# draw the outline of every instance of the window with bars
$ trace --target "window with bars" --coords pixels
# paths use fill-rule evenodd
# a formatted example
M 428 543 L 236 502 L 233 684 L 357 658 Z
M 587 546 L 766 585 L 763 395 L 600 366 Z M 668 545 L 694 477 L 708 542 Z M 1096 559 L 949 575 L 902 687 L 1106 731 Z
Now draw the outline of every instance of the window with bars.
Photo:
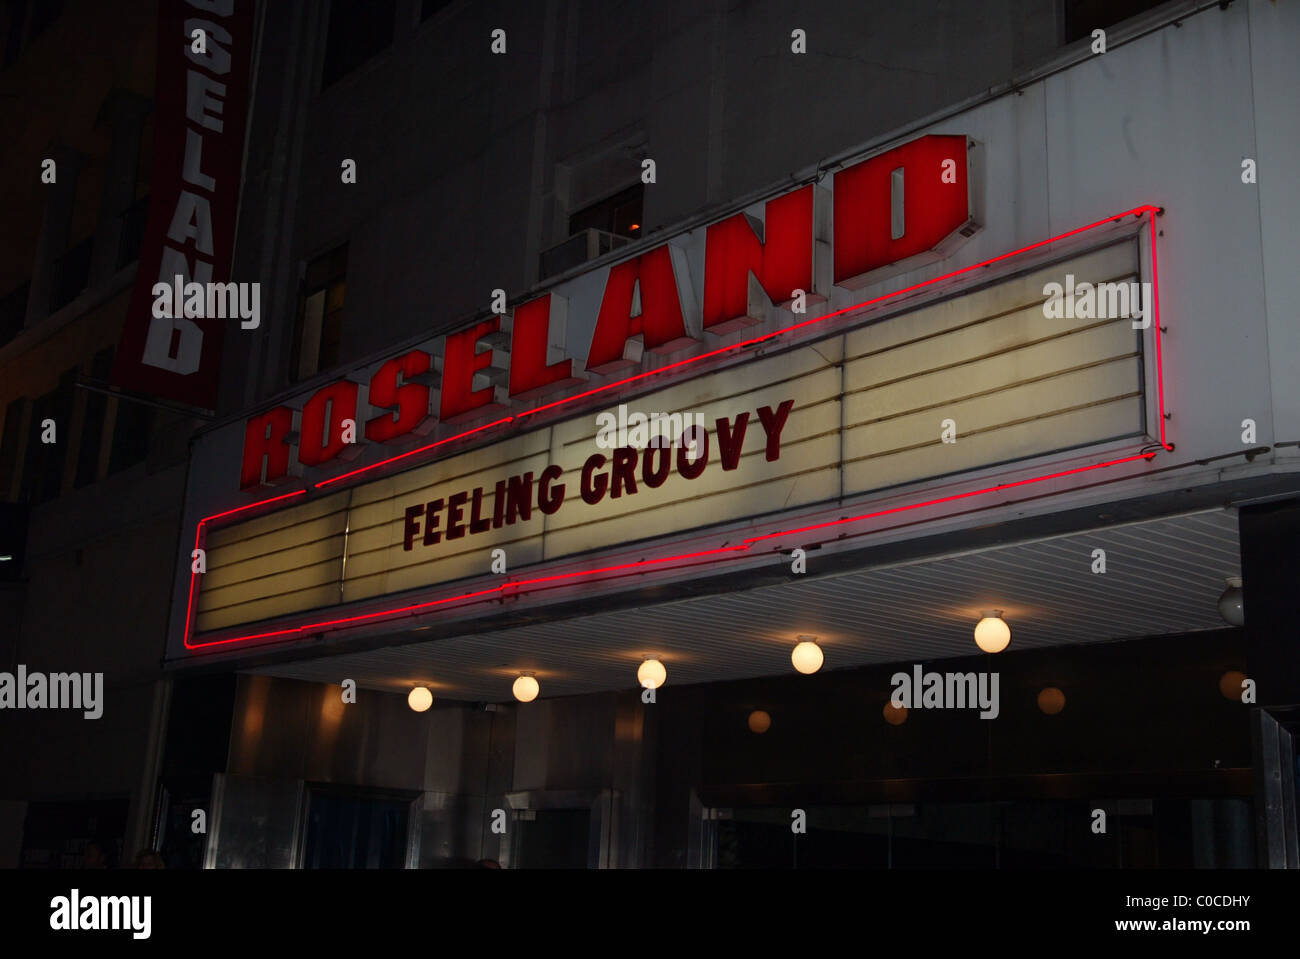
M 641 235 L 644 194 L 644 185 L 639 183 L 612 196 L 590 205 L 570 216 L 569 231 L 571 236 L 588 229 L 594 229 L 617 236 L 635 239 Z

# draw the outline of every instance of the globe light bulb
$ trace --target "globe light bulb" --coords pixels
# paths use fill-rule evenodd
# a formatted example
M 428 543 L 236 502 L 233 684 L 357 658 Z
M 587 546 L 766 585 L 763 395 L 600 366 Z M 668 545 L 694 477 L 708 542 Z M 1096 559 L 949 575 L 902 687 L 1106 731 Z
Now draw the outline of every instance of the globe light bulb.
M 666 679 L 666 670 L 663 664 L 657 659 L 647 659 L 638 667 L 637 678 L 641 686 L 648 689 L 656 689 L 663 685 Z
M 1055 715 L 1060 713 L 1064 708 L 1066 700 L 1063 691 L 1055 687 L 1046 687 L 1040 691 L 1037 697 L 1038 708 L 1046 715 Z
M 974 636 L 977 646 L 986 653 L 998 653 L 1005 649 L 1010 642 L 1011 634 L 1010 628 L 1001 617 L 1002 610 L 984 611 L 983 617 L 975 627 Z
M 533 701 L 539 695 L 539 683 L 532 675 L 521 675 L 515 679 L 512 688 L 513 694 L 518 701 L 525 703 Z
M 1226 699 L 1237 702 L 1243 702 L 1244 690 L 1244 685 L 1247 681 L 1247 676 L 1238 670 L 1230 670 L 1223 674 L 1219 682 L 1219 690 Z
M 414 711 L 419 712 L 423 712 L 429 709 L 433 700 L 432 692 L 427 687 L 415 687 L 408 693 L 408 705 Z
M 753 732 L 757 734 L 765 733 L 771 727 L 771 717 L 766 711 L 760 710 L 755 710 L 748 715 L 748 728 Z
M 906 707 L 900 706 L 895 706 L 892 701 L 887 701 L 883 708 L 882 713 L 887 723 L 894 726 L 900 725 L 906 721 L 908 711 Z
M 822 667 L 824 660 L 824 655 L 818 644 L 810 638 L 801 638 L 801 641 L 794 648 L 791 654 L 791 660 L 795 669 L 802 674 L 814 674 Z
M 1220 596 L 1218 602 L 1218 609 L 1221 616 L 1228 624 L 1239 627 L 1244 625 L 1244 606 L 1242 586 L 1242 579 L 1238 577 L 1228 577 L 1226 581 L 1227 588 Z

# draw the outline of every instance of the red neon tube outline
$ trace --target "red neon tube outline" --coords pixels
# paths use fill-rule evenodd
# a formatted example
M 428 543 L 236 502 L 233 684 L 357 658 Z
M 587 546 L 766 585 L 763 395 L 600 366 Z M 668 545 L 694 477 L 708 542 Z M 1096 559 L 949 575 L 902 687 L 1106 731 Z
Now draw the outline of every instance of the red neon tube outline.
M 593 569 L 507 582 L 491 588 L 387 610 L 202 643 L 190 643 L 196 574 L 191 572 L 184 639 L 186 649 L 199 649 L 279 636 L 288 636 L 339 625 L 377 619 L 543 583 L 729 553 L 746 552 L 755 544 L 765 540 L 848 524 L 1130 462 L 1140 459 L 1150 461 L 1157 453 L 1149 452 L 1045 475 L 808 526 L 751 537 L 737 545 Z M 502 424 L 509 423 L 653 375 L 772 339 L 780 335 L 911 292 L 1133 215 L 1162 212 L 1158 206 L 1146 204 L 1059 235 L 890 293 L 759 336 L 619 380 L 488 423 L 402 454 L 314 484 L 317 489 Z M 1157 234 L 1154 215 L 1150 222 L 1152 245 L 1152 281 L 1161 448 L 1172 450 L 1166 440 L 1156 244 Z M 213 520 L 307 493 L 305 488 L 202 518 L 196 528 L 195 550 L 199 548 L 203 527 Z
M 1156 360 L 1156 367 L 1158 387 L 1158 411 L 1160 430 L 1160 444 L 1166 450 L 1173 450 L 1166 440 L 1166 418 L 1164 399 L 1163 368 L 1161 345 L 1161 332 L 1159 301 L 1159 288 L 1157 258 L 1157 232 L 1155 224 L 1155 215 L 1150 218 L 1151 242 L 1152 274 L 1151 288 L 1152 292 L 1153 322 L 1155 326 Z M 1156 207 L 1156 213 L 1161 212 Z

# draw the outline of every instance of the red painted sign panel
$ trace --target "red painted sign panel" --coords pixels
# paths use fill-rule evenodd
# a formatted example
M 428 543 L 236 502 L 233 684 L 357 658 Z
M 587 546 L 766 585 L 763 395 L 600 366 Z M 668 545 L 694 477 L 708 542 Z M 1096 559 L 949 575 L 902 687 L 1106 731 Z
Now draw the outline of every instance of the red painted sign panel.
M 158 39 L 155 89 L 152 194 L 135 283 L 111 378 L 120 387 L 207 409 L 215 408 L 224 327 L 231 320 L 208 316 L 155 316 L 153 286 L 164 283 L 225 283 L 230 277 L 247 108 L 252 41 L 252 0 L 159 0 Z

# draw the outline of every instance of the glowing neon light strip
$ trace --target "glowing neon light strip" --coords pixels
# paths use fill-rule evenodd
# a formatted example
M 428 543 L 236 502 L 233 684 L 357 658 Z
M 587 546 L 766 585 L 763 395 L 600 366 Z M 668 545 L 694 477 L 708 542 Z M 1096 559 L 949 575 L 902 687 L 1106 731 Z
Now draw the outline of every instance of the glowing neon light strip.
M 1152 283 L 1154 316 L 1156 351 L 1156 366 L 1158 386 L 1158 411 L 1160 423 L 1160 444 L 1166 451 L 1174 448 L 1166 442 L 1166 417 L 1164 401 L 1163 366 L 1161 348 L 1161 330 L 1159 304 L 1159 288 L 1157 258 L 1157 233 L 1154 215 L 1150 221 L 1151 237 Z

